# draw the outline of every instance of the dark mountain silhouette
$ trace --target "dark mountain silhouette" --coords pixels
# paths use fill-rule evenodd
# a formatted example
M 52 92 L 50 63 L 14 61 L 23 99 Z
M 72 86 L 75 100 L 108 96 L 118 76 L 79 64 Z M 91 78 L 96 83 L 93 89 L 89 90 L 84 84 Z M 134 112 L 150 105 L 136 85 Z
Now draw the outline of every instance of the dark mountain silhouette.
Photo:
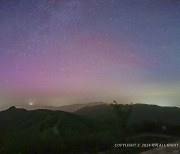
M 145 121 L 161 122 L 164 123 L 175 124 L 180 123 L 180 108 L 174 107 L 163 107 L 155 105 L 141 104 L 136 104 L 132 105 L 132 112 L 130 116 L 129 123 L 139 123 Z M 112 106 L 107 104 L 102 104 L 104 105 L 100 105 L 89 107 L 85 107 L 75 112 L 75 113 L 79 115 L 83 115 L 94 118 L 98 118 L 98 119 L 114 117 L 115 116 Z M 122 105 L 121 104 L 122 108 L 126 108 L 129 105 Z
M 31 110 L 31 111 L 14 107 L 14 106 L 4 111 L 0 112 L 0 153 L 5 154 L 23 153 L 32 154 L 36 153 L 40 154 L 79 153 L 97 153 L 101 152 L 108 153 L 132 153 L 132 148 L 114 148 L 114 143 L 147 143 L 166 142 L 179 139 L 180 133 L 180 109 L 175 107 L 163 107 L 152 105 L 139 104 L 131 105 L 120 105 L 116 104 L 115 106 L 104 104 L 93 106 L 85 107 L 73 113 L 70 113 L 62 111 L 55 111 L 43 109 Z M 137 148 L 133 148 L 134 154 L 141 152 L 149 149 Z M 127 112 L 129 116 L 127 118 L 126 114 Z M 131 109 L 133 110 L 126 110 Z
M 100 124 L 95 122 L 94 120 L 66 112 L 60 111 L 53 111 L 42 109 L 35 110 L 29 111 L 24 109 L 20 109 L 13 106 L 8 109 L 4 111 L 0 112 L 0 153 L 32 153 L 32 154 L 37 153 L 61 153 L 66 151 L 68 153 L 69 150 L 73 150 L 74 147 L 77 147 L 77 150 L 83 151 L 87 148 L 81 143 L 83 142 L 88 145 L 92 144 L 92 147 L 96 145 L 93 143 L 88 143 L 89 141 L 85 139 L 100 129 Z

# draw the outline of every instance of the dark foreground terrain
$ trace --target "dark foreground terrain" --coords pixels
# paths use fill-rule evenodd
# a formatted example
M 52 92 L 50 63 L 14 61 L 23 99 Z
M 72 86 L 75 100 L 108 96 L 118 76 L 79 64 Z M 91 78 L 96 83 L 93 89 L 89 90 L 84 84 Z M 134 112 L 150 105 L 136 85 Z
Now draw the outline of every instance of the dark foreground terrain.
M 70 113 L 62 111 L 54 111 L 42 109 L 29 111 L 22 109 L 12 107 L 4 111 L 0 112 L 0 154 L 7 154 L 25 153 L 30 154 L 43 154 L 50 153 L 48 154 L 81 153 L 139 153 L 150 150 L 153 147 L 141 148 L 133 147 L 135 148 L 116 148 L 113 146 L 117 143 L 172 143 L 179 140 L 180 132 L 180 109 L 175 107 L 161 107 L 153 105 L 136 104 L 134 105 L 117 105 L 119 104 L 110 105 L 104 104 L 90 107 L 85 107 L 73 113 Z

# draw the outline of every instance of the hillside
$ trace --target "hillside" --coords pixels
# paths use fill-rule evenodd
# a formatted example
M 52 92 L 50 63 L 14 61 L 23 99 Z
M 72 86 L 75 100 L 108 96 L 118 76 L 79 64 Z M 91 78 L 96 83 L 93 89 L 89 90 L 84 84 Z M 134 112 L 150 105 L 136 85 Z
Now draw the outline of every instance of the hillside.
M 28 111 L 24 109 L 19 109 L 12 107 L 7 110 L 0 112 L 0 153 L 20 153 L 18 152 L 25 153 L 54 153 L 65 152 L 77 150 L 83 151 L 88 148 L 82 145 L 82 142 L 86 144 L 95 148 L 95 144 L 91 143 L 86 143 L 92 141 L 84 140 L 96 132 L 100 130 L 100 124 L 95 122 L 95 121 L 88 118 L 81 117 L 73 114 L 61 111 L 56 111 L 44 110 L 40 109 L 38 110 Z M 76 147 L 76 149 L 72 148 Z
M 132 112 L 129 119 L 129 123 L 140 123 L 144 121 L 148 121 L 165 123 L 172 124 L 179 124 L 180 122 L 180 108 L 174 107 L 163 107 L 155 105 L 139 104 L 134 104 L 132 107 Z M 76 114 L 80 115 L 84 115 L 88 117 L 96 118 L 101 119 L 111 118 L 115 116 L 113 109 L 111 105 L 103 104 L 105 105 L 100 105 L 89 107 L 85 107 L 75 112 Z M 128 105 L 121 105 L 123 109 L 127 108 Z

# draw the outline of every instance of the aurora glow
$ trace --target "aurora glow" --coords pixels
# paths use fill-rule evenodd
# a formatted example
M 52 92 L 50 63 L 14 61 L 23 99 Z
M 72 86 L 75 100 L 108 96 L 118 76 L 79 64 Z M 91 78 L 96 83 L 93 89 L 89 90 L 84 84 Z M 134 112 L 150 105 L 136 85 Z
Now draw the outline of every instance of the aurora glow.
M 76 103 L 84 103 L 94 101 L 110 101 L 115 100 L 125 102 L 131 102 L 152 103 L 162 105 L 173 105 L 180 106 L 179 102 L 180 84 L 180 0 L 1 0 L 0 3 L 0 99 L 0 105 L 24 105 L 32 99 L 34 104 L 43 105 L 62 105 Z

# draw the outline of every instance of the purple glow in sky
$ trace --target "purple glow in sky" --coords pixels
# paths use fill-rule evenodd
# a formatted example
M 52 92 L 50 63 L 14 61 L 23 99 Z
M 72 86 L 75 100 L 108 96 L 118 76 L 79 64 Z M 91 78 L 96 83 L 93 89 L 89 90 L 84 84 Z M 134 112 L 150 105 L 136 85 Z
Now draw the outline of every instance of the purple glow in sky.
M 99 101 L 126 100 L 130 102 L 152 103 L 162 105 L 174 105 L 179 106 L 180 76 L 180 4 L 179 0 L 113 0 L 2 0 L 0 3 L 0 99 L 0 105 L 24 105 L 30 100 L 34 100 L 33 104 L 48 105 L 62 105 L 76 103 L 84 103 L 94 101 Z

